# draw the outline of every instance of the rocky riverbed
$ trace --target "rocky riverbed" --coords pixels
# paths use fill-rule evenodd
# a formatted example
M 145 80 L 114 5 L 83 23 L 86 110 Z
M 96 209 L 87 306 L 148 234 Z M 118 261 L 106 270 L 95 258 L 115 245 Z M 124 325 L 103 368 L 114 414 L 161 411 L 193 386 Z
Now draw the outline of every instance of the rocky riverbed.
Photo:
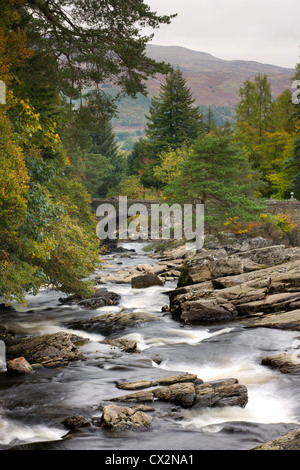
M 152 323 L 166 327 L 164 319 L 189 328 L 226 326 L 239 323 L 243 329 L 263 328 L 290 331 L 295 331 L 295 346 L 293 350 L 274 355 L 267 355 L 261 359 L 261 365 L 284 374 L 297 376 L 300 372 L 300 357 L 297 333 L 300 329 L 300 248 L 290 248 L 283 245 L 275 245 L 262 238 L 237 240 L 228 246 L 208 245 L 197 254 L 192 243 L 160 253 L 152 253 L 147 263 L 119 267 L 108 256 L 105 267 L 95 275 L 95 294 L 90 298 L 63 297 L 58 300 L 62 305 L 81 308 L 92 313 L 82 319 L 62 322 L 65 330 L 43 335 L 33 335 L 12 329 L 4 323 L 0 326 L 0 339 L 6 343 L 7 371 L 2 373 L 18 375 L 39 374 L 41 370 L 65 367 L 77 361 L 84 363 L 87 359 L 82 347 L 90 342 L 89 335 L 103 335 L 102 344 L 111 349 L 111 354 L 142 355 L 137 342 L 125 333 Z M 181 374 L 142 378 L 139 373 L 135 380 L 128 382 L 124 381 L 116 383 L 116 389 L 131 392 L 107 397 L 99 403 L 101 415 L 93 416 L 71 415 L 60 421 L 68 433 L 85 426 L 105 428 L 111 430 L 138 429 L 149 430 L 156 426 L 152 416 L 161 416 L 161 406 L 169 406 L 165 411 L 176 420 L 184 420 L 185 410 L 192 413 L 198 409 L 237 407 L 246 408 L 248 403 L 248 388 L 235 377 L 229 377 L 206 381 L 196 374 L 185 372 Z M 161 315 L 124 308 L 98 315 L 100 310 L 106 307 L 113 309 L 120 304 L 121 295 L 110 290 L 110 285 L 126 284 L 142 292 L 154 286 L 161 286 L 170 281 L 175 282 L 175 288 L 168 292 L 169 299 L 161 307 Z M 290 447 L 298 446 L 299 434 L 296 429 L 288 441 Z M 124 251 L 118 259 L 129 260 L 136 255 L 131 251 Z M 163 360 L 158 356 L 152 355 L 151 360 L 158 365 Z M 276 447 L 281 445 L 277 438 Z M 269 441 L 268 448 L 273 448 Z

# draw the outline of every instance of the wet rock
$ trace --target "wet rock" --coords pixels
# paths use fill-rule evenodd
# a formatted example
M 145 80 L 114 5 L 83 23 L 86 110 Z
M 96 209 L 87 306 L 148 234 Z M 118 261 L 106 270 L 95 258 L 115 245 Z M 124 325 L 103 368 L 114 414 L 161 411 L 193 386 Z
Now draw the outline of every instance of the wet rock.
M 141 391 L 143 392 L 138 392 L 118 397 L 113 398 L 111 401 L 124 402 L 145 403 L 152 402 L 154 401 L 154 395 L 152 391 Z
M 153 286 L 163 286 L 163 282 L 161 280 L 157 275 L 153 274 L 146 274 L 144 275 L 143 275 L 132 278 L 131 282 L 132 288 L 140 289 L 147 288 Z
M 184 408 L 189 408 L 193 406 L 195 400 L 196 392 L 195 387 L 193 383 L 182 383 L 178 384 L 174 384 L 156 389 L 153 392 L 155 397 L 163 401 L 171 402 Z
M 300 309 L 292 310 L 293 311 L 279 313 L 272 315 L 262 316 L 254 320 L 245 326 L 249 328 L 254 328 L 261 327 L 288 330 L 300 331 Z
M 300 450 L 300 430 L 298 429 L 293 431 L 292 431 L 283 436 L 263 444 L 254 448 L 253 450 L 258 450 L 277 451 L 282 450 L 286 451 L 291 450 Z
M 123 339 L 107 339 L 100 342 L 104 344 L 109 344 L 110 346 L 119 348 L 125 352 L 128 353 L 136 353 L 137 351 L 137 344 L 135 341 Z
M 156 399 L 159 400 L 172 403 L 183 408 L 216 407 L 234 406 L 245 407 L 248 401 L 248 395 L 247 388 L 239 383 L 236 378 L 204 383 L 198 377 L 192 382 L 177 382 L 163 387 L 155 388 L 149 391 L 142 391 L 115 398 L 113 401 L 126 402 L 150 402 Z M 158 383 L 157 381 L 141 381 L 139 386 L 148 387 Z M 133 387 L 133 384 L 139 384 L 137 383 L 126 384 L 127 387 Z M 170 379 L 170 382 L 174 379 Z
M 27 337 L 13 340 L 8 344 L 6 349 L 7 359 L 9 360 L 20 357 L 24 357 L 30 364 L 40 364 L 46 367 L 54 367 L 68 364 L 68 361 L 84 359 L 84 356 L 74 343 L 82 338 L 63 332 L 59 332 L 57 333 L 33 337 Z
M 199 380 L 196 374 L 191 374 L 187 373 L 185 374 L 181 374 L 168 377 L 164 378 L 160 378 L 153 380 L 144 380 L 126 383 L 118 384 L 117 388 L 125 390 L 136 390 L 163 385 L 170 385 L 178 383 L 190 382 L 194 381 Z
M 223 299 L 200 299 L 202 300 L 186 302 L 182 306 L 182 311 L 179 320 L 188 323 L 210 323 L 233 320 L 237 317 L 238 314 L 236 308 L 229 302 Z
M 284 374 L 300 374 L 300 353 L 296 353 L 290 354 L 282 354 L 263 358 L 261 364 L 267 366 L 271 367 L 271 368 L 279 371 Z
M 162 357 L 157 354 L 153 354 L 152 356 L 151 354 L 151 360 L 157 364 L 158 364 L 158 365 L 162 363 L 163 360 Z
M 120 301 L 121 297 L 120 295 L 113 292 L 109 292 L 106 288 L 99 288 L 90 298 L 84 298 L 76 296 L 70 296 L 64 299 L 64 298 L 58 299 L 63 303 L 72 304 L 76 304 L 85 309 L 94 310 L 105 306 L 118 305 Z
M 137 409 L 121 406 L 114 405 L 110 405 L 103 408 L 102 422 L 101 426 L 113 430 L 136 429 L 140 430 L 149 428 L 151 426 L 152 418 L 144 412 Z
M 215 407 L 238 406 L 244 408 L 248 402 L 248 394 L 247 389 L 244 385 L 240 385 L 237 379 L 226 379 L 228 380 L 223 380 L 201 384 L 196 387 L 195 407 Z
M 277 312 L 286 311 L 292 310 L 292 309 L 300 304 L 300 292 L 298 293 L 286 293 L 270 295 L 270 296 L 266 294 L 262 299 L 256 301 L 244 302 L 239 303 L 235 302 L 235 307 L 238 312 L 239 316 L 249 316 L 261 312 L 265 314 L 269 314 Z M 298 303 L 295 305 L 296 301 Z
M 70 430 L 74 430 L 79 428 L 81 427 L 85 427 L 90 425 L 90 421 L 85 417 L 80 415 L 79 416 L 75 416 L 69 417 L 63 420 L 62 423 L 66 428 Z
M 73 323 L 69 325 L 73 328 L 89 332 L 98 333 L 105 335 L 108 335 L 124 330 L 124 329 L 136 326 L 149 322 L 160 321 L 158 317 L 142 312 L 120 312 L 118 313 L 110 313 L 95 317 L 88 320 L 83 320 Z
M 133 410 L 147 412 L 151 412 L 155 411 L 155 408 L 147 405 L 139 404 L 141 405 L 139 405 L 132 407 Z
M 7 362 L 7 371 L 11 373 L 23 374 L 27 374 L 32 373 L 33 369 L 32 367 L 24 357 L 20 357 L 11 360 Z
M 202 323 L 209 321 L 209 314 L 213 322 L 221 322 L 241 317 L 248 318 L 255 316 L 264 316 L 295 311 L 294 320 L 289 321 L 293 329 L 297 329 L 299 325 L 297 311 L 300 307 L 300 262 L 297 261 L 234 276 L 219 278 L 189 286 L 178 288 L 169 294 L 170 300 L 170 310 L 173 318 L 180 321 Z M 288 328 L 288 322 L 281 322 L 275 322 L 278 328 Z

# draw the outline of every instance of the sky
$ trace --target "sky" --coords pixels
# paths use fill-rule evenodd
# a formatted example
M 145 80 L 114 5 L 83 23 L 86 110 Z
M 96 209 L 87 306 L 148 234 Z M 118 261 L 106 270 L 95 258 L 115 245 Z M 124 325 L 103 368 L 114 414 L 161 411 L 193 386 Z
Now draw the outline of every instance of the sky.
M 163 25 L 156 31 L 152 44 L 168 46 L 172 45 L 185 47 L 196 51 L 207 52 L 218 58 L 226 60 L 251 60 L 267 64 L 278 65 L 283 67 L 294 68 L 296 64 L 300 62 L 300 0 L 145 0 L 151 9 L 159 14 L 169 14 L 178 13 L 177 17 L 173 19 L 171 25 Z

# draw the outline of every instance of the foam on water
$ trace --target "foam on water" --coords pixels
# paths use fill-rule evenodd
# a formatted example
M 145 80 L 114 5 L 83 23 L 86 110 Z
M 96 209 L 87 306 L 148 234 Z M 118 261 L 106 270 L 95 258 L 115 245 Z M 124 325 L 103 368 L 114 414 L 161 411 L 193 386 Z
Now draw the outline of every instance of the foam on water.
M 152 347 L 184 344 L 191 345 L 195 345 L 200 343 L 204 340 L 209 338 L 230 332 L 233 329 L 229 328 L 226 328 L 217 332 L 211 333 L 207 330 L 194 330 L 172 329 L 167 329 L 167 336 L 147 336 L 146 334 L 138 333 L 134 333 L 122 336 L 123 340 L 124 339 L 132 340 L 136 342 L 139 350 L 142 351 L 148 349 Z
M 294 414 L 292 409 L 288 404 L 288 400 L 279 393 L 274 383 L 272 387 L 265 387 L 264 385 L 248 387 L 248 394 L 249 400 L 247 406 L 244 408 L 239 407 L 209 408 L 186 410 L 182 412 L 184 419 L 182 423 L 183 428 L 188 429 L 193 428 L 202 429 L 208 432 L 219 432 L 230 422 L 245 422 L 266 424 L 287 423 L 297 423 L 297 419 Z
M 5 445 L 15 444 L 20 443 L 27 443 L 53 441 L 61 440 L 67 433 L 61 429 L 52 428 L 42 425 L 32 426 L 28 426 L 20 424 L 20 422 L 15 423 L 15 422 L 3 418 L 0 413 L 0 444 Z

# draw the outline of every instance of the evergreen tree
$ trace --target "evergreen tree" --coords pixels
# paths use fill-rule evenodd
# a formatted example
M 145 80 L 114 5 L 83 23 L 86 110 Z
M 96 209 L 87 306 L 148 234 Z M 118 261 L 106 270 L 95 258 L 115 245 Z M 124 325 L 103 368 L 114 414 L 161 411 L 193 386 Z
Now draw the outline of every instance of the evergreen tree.
M 202 117 L 199 112 L 199 108 L 195 106 L 195 102 L 180 70 L 176 69 L 171 71 L 166 79 L 166 83 L 162 85 L 158 96 L 153 98 L 151 103 L 146 130 L 146 135 L 151 144 L 155 149 L 157 155 L 168 148 L 175 149 L 186 142 L 190 142 L 196 138 L 200 129 L 201 119 Z
M 201 201 L 205 208 L 205 218 L 207 228 L 222 230 L 227 219 L 233 219 L 237 218 L 242 222 L 253 220 L 262 209 L 263 205 L 254 197 L 255 183 L 251 176 L 247 155 L 241 146 L 234 141 L 232 136 L 207 134 L 198 137 L 181 163 L 181 170 L 178 176 L 169 182 L 163 192 L 173 201 L 181 202 Z

